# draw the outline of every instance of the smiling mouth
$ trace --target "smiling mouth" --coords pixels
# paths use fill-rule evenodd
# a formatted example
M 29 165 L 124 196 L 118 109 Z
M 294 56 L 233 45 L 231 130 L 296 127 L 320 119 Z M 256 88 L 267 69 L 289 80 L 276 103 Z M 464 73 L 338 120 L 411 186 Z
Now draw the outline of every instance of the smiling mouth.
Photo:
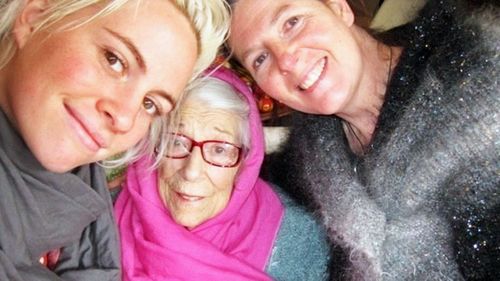
M 100 149 L 106 147 L 105 142 L 97 134 L 92 132 L 89 128 L 84 122 L 82 117 L 68 105 L 64 105 L 66 109 L 70 116 L 70 122 L 72 127 L 83 144 L 92 151 L 96 151 Z
M 203 199 L 205 197 L 197 196 L 187 195 L 187 194 L 176 192 L 177 195 L 182 199 L 189 202 L 195 202 Z
M 307 90 L 318 81 L 321 76 L 324 70 L 326 63 L 326 58 L 324 58 L 319 61 L 318 61 L 314 67 L 306 76 L 304 80 L 298 87 L 299 89 L 303 91 Z

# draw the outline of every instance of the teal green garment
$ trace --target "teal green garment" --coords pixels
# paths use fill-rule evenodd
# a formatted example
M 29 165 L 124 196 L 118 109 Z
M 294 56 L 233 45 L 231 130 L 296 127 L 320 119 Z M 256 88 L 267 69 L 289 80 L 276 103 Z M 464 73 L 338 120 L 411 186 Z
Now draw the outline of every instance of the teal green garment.
M 280 198 L 285 209 L 285 213 L 277 238 L 273 247 L 272 254 L 265 271 L 276 280 L 296 281 L 319 281 L 328 279 L 328 267 L 330 259 L 330 247 L 325 230 L 315 217 L 310 213 L 296 203 L 287 195 L 277 187 L 273 186 Z

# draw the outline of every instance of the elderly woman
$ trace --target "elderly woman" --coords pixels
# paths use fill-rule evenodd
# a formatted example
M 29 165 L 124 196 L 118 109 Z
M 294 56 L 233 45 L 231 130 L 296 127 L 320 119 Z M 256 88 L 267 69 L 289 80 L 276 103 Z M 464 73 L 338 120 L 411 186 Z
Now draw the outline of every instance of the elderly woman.
M 120 280 L 120 266 L 118 240 L 112 213 L 112 206 L 102 169 L 94 163 L 135 146 L 151 129 L 161 125 L 162 116 L 166 115 L 180 98 L 187 83 L 213 60 L 227 30 L 228 16 L 222 1 L 146 0 L 1 0 L 0 5 L 0 250 L 0 280 L 18 281 L 23 280 L 98 280 Z
M 159 157 L 164 157 L 159 171 L 151 171 L 150 166 L 151 160 L 145 158 L 128 168 L 125 187 L 118 197 L 115 208 L 122 244 L 124 280 L 271 280 L 324 280 L 327 276 L 327 269 L 329 250 L 325 234 L 317 225 L 316 221 L 286 197 L 279 197 L 272 187 L 258 177 L 264 154 L 263 133 L 258 112 L 249 88 L 233 73 L 225 69 L 219 69 L 210 77 L 204 80 L 187 94 L 180 109 L 180 126 L 165 137 L 170 141 Z
M 229 44 L 236 58 L 250 73 L 261 88 L 271 96 L 295 109 L 310 114 L 297 114 L 292 124 L 291 137 L 276 166 L 270 169 L 281 186 L 309 195 L 321 214 L 332 240 L 343 247 L 349 255 L 349 276 L 355 280 L 495 280 L 500 276 L 500 218 L 498 214 L 500 207 L 500 121 L 500 38 L 498 1 L 429 1 L 415 21 L 387 33 L 377 34 L 359 27 L 354 22 L 354 14 L 346 0 L 237 0 L 232 2 L 232 20 Z M 491 2 L 495 4 L 481 9 L 470 8 L 482 2 Z

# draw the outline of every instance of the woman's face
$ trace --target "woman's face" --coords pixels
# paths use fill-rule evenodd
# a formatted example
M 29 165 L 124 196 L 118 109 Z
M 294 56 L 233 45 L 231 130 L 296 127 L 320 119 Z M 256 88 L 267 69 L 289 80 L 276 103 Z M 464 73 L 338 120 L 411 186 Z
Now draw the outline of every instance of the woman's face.
M 139 5 L 133 0 L 119 10 L 105 17 L 101 17 L 77 28 L 58 32 L 54 30 L 96 12 L 96 7 L 86 8 L 57 23 L 50 31 L 31 34 L 32 20 L 37 18 L 36 8 L 28 6 L 15 24 L 15 37 L 18 49 L 14 57 L 0 73 L 0 105 L 24 139 L 27 145 L 44 167 L 55 172 L 64 172 L 81 165 L 101 160 L 127 149 L 134 145 L 145 135 L 153 118 L 169 112 L 190 78 L 198 52 L 196 37 L 187 19 L 170 1 L 142 0 Z
M 160 174 L 160 194 L 173 219 L 179 224 L 191 229 L 222 212 L 228 203 L 233 189 L 233 185 L 239 166 L 228 168 L 224 168 L 211 165 L 204 161 L 199 147 L 194 147 L 192 152 L 187 158 L 181 159 L 164 158 Z M 239 119 L 227 112 L 214 110 L 207 111 L 201 103 L 190 103 L 185 105 L 181 113 L 181 124 L 178 132 L 198 142 L 209 140 L 219 140 L 228 142 L 238 145 L 238 129 Z
M 250 72 L 260 87 L 272 97 L 299 111 L 321 114 L 333 114 L 340 111 L 349 104 L 358 85 L 362 70 L 360 53 L 351 29 L 354 19 L 352 12 L 344 0 L 334 0 L 325 5 L 321 1 L 301 0 L 238 0 L 234 6 L 229 43 L 237 58 Z

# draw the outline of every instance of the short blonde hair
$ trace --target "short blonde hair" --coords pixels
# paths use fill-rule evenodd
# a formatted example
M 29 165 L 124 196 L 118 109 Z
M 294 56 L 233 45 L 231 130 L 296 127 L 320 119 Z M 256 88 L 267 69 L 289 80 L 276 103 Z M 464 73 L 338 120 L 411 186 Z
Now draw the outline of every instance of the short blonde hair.
M 228 33 L 230 22 L 229 8 L 227 5 L 225 0 L 173 0 L 183 13 L 185 13 L 188 18 L 193 25 L 194 29 L 197 34 L 199 44 L 198 47 L 198 59 L 193 74 L 193 79 L 198 78 L 201 73 L 214 61 L 220 48 L 226 39 Z
M 168 0 L 175 4 L 179 9 L 189 20 L 198 39 L 198 59 L 193 74 L 192 80 L 196 78 L 216 57 L 219 47 L 223 43 L 226 38 L 229 27 L 229 10 L 224 0 Z M 59 21 L 67 16 L 93 5 L 102 5 L 102 9 L 92 17 L 83 22 L 76 24 L 83 24 L 96 18 L 107 15 L 118 9 L 132 0 L 48 0 L 49 5 L 44 17 L 35 28 L 35 30 L 42 30 Z M 2 0 L 0 3 L 0 69 L 9 62 L 16 50 L 12 32 L 15 20 L 28 0 Z
M 130 0 L 114 0 L 108 1 L 86 0 L 48 0 L 49 5 L 44 18 L 39 21 L 35 27 L 35 30 L 42 30 L 57 22 L 67 16 L 93 5 L 107 2 L 100 11 L 89 20 L 97 17 L 106 15 L 118 9 Z M 14 25 L 16 19 L 26 4 L 27 0 L 4 0 L 0 6 L 0 68 L 3 68 L 7 64 L 14 54 L 16 49 L 12 32 Z

